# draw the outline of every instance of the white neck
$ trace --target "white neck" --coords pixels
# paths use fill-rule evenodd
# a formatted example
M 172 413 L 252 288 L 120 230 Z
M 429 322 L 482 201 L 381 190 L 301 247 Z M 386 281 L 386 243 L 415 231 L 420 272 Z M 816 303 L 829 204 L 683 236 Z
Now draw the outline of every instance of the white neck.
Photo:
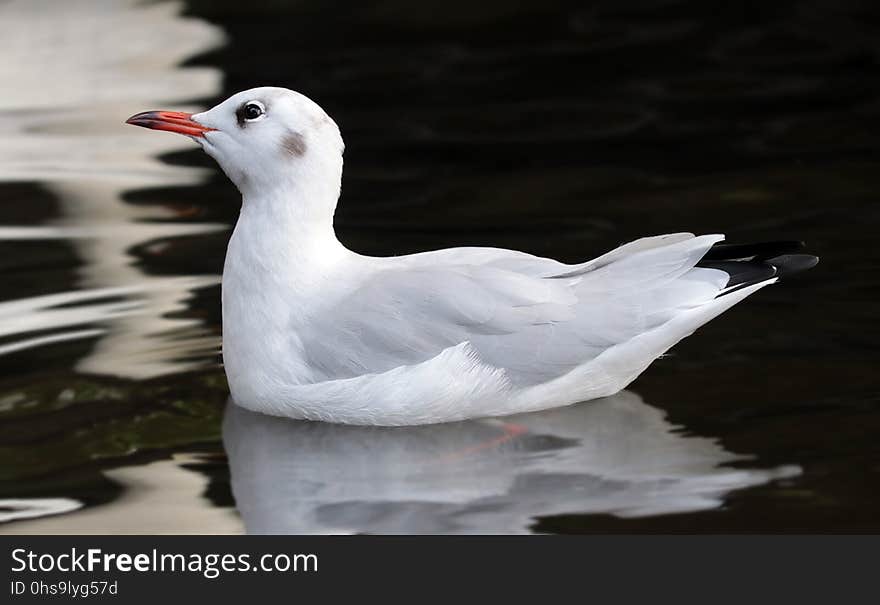
M 336 260 L 339 256 L 348 252 L 337 239 L 333 225 L 335 210 L 341 187 L 342 157 L 337 154 L 307 153 L 304 157 L 298 158 L 284 174 L 260 175 L 238 184 L 243 196 L 241 213 L 234 238 L 236 244 L 247 249 L 234 251 L 248 257 L 248 262 L 278 272 L 278 276 L 300 273 Z M 233 252 L 231 241 L 229 253 Z

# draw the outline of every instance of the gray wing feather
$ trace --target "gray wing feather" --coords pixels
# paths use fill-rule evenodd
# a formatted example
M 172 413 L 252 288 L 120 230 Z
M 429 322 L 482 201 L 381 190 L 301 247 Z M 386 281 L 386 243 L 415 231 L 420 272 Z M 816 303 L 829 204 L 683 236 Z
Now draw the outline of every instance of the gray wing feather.
M 315 380 L 346 378 L 426 361 L 447 348 L 468 340 L 485 363 L 504 370 L 513 383 L 533 384 L 560 376 L 605 350 L 674 317 L 677 313 L 712 300 L 728 280 L 726 272 L 694 267 L 708 248 L 722 237 L 678 234 L 632 242 L 588 263 L 572 266 L 525 254 L 493 249 L 456 249 L 398 258 L 324 313 L 325 321 L 310 324 L 300 335 Z

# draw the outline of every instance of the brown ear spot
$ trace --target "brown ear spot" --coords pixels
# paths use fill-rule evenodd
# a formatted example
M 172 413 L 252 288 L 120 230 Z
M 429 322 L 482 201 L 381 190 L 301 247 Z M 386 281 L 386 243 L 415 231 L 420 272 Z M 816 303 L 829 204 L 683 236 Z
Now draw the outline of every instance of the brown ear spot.
M 304 155 L 307 147 L 304 138 L 300 133 L 294 132 L 288 132 L 282 139 L 281 144 L 284 152 L 292 156 L 298 157 Z

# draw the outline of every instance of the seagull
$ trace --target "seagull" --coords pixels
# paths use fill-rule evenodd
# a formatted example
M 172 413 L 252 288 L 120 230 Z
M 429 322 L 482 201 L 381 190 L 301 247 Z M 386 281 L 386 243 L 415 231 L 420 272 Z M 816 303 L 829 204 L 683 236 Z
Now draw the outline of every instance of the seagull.
M 151 110 L 131 116 L 126 123 L 185 135 L 199 144 L 218 164 L 242 195 L 241 211 L 227 248 L 222 280 L 223 362 L 233 400 L 244 408 L 276 416 L 359 425 L 418 425 L 537 411 L 612 395 L 622 390 L 660 356 L 704 324 L 781 276 L 813 267 L 819 258 L 797 252 L 801 242 L 774 242 L 750 245 L 725 244 L 723 235 L 668 234 L 634 240 L 585 263 L 568 264 L 514 250 L 485 247 L 461 247 L 393 257 L 370 257 L 348 250 L 335 236 L 333 220 L 341 188 L 344 144 L 338 126 L 319 105 L 300 93 L 278 87 L 262 87 L 240 92 L 201 114 Z

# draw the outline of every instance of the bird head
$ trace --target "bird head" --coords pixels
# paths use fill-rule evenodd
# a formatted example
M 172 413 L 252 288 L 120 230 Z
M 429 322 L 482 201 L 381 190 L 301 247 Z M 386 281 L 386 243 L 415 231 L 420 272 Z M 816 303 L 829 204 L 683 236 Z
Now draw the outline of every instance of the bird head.
M 284 88 L 260 87 L 237 93 L 209 110 L 194 114 L 170 111 L 148 111 L 131 116 L 126 123 L 147 128 L 183 134 L 198 143 L 212 157 L 243 194 L 270 191 L 309 180 L 319 182 L 341 178 L 343 143 L 338 127 L 320 106 L 302 94 Z

